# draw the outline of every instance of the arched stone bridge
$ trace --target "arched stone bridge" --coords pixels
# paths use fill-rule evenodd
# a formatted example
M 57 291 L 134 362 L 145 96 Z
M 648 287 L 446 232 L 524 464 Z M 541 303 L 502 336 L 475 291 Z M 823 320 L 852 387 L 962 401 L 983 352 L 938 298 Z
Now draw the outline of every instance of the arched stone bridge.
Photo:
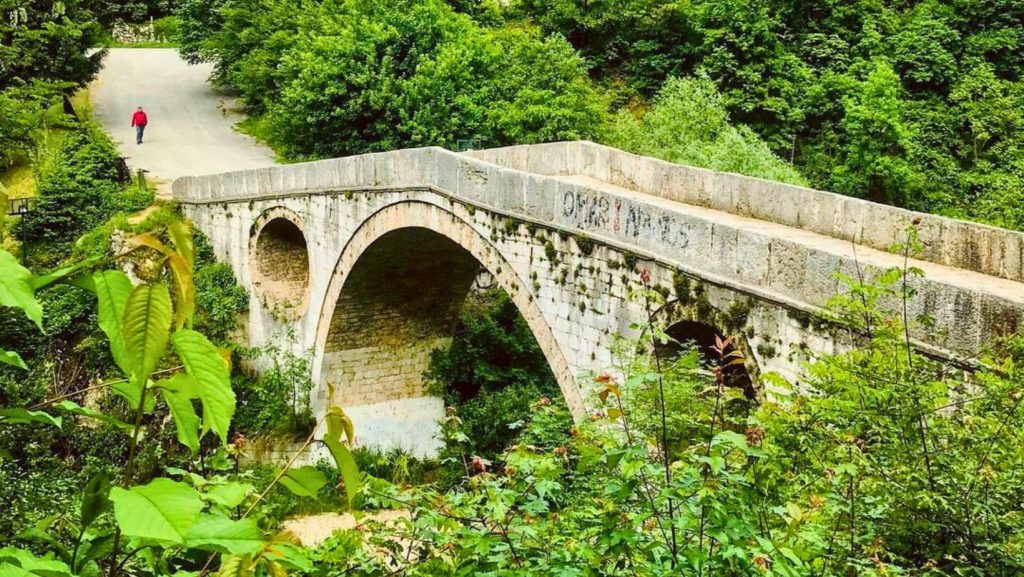
M 252 298 L 247 334 L 252 345 L 278 344 L 299 353 L 313 350 L 314 409 L 327 407 L 328 383 L 334 385 L 334 402 L 352 414 L 363 443 L 429 452 L 436 442 L 430 437 L 443 406 L 426 394 L 422 376 L 432 350 L 450 342 L 460 306 L 475 282 L 495 283 L 507 291 L 531 327 L 575 415 L 587 412 L 586 373 L 609 368 L 614 338 L 645 318 L 643 303 L 629 297 L 641 284 L 638 268 L 650 270 L 651 283 L 673 303 L 664 310 L 681 335 L 705 338 L 715 330 L 740 336 L 752 371 L 773 370 L 797 380 L 803 360 L 841 345 L 842 334 L 810 320 L 826 300 L 843 290 L 837 272 L 856 278 L 858 271 L 903 266 L 903 258 L 885 249 L 904 240 L 906 226 L 917 219 L 923 252 L 909 263 L 925 271 L 925 277 L 912 279 L 917 295 L 910 303 L 910 315 L 929 314 L 935 328 L 913 335 L 922 349 L 944 356 L 970 358 L 998 336 L 1016 333 L 1024 313 L 1024 235 L 981 225 L 910 212 L 825 192 L 671 164 L 584 141 L 456 153 L 438 148 L 412 149 L 178 180 L 172 188 L 186 215 L 208 236 L 219 259 L 230 264 Z

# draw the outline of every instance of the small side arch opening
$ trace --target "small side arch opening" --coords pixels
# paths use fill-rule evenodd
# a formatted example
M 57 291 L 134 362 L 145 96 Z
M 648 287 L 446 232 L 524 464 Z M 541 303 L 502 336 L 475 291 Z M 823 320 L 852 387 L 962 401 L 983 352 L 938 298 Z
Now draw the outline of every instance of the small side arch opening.
M 657 353 L 660 358 L 667 359 L 676 358 L 684 351 L 691 347 L 696 347 L 710 367 L 717 364 L 721 354 L 727 354 L 737 349 L 733 343 L 720 353 L 716 349 L 717 340 L 725 341 L 727 337 L 722 332 L 712 325 L 696 321 L 685 320 L 673 323 L 665 331 L 672 340 L 658 348 Z M 726 386 L 738 388 L 743 390 L 746 397 L 750 399 L 756 398 L 756 391 L 749 373 L 744 364 L 735 364 L 722 367 Z
M 251 252 L 251 282 L 256 293 L 268 308 L 279 316 L 290 319 L 296 318 L 304 312 L 308 301 L 310 270 L 309 254 L 306 239 L 302 229 L 290 213 L 281 209 L 267 213 L 256 223 L 253 237 L 250 242 Z

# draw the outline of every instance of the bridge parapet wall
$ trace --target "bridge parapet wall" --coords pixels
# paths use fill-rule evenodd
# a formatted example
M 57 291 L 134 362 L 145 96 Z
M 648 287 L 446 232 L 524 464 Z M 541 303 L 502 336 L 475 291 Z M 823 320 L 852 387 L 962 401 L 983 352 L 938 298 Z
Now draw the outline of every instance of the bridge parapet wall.
M 882 250 L 904 241 L 906 228 L 916 220 L 923 251 L 920 259 L 1017 281 L 1024 281 L 1024 233 L 884 205 L 820 190 L 670 163 L 590 142 L 581 141 L 517 146 L 468 152 L 469 156 L 518 170 L 545 175 L 583 175 L 612 184 L 667 199 L 802 229 Z

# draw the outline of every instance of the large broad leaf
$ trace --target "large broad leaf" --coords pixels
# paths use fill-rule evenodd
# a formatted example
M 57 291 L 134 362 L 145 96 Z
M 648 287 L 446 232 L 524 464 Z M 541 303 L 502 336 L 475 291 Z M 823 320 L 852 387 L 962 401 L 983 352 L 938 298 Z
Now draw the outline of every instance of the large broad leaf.
M 33 276 L 31 272 L 20 264 L 15 257 L 6 251 L 0 250 L 0 307 L 11 307 L 20 309 L 42 330 L 42 307 L 35 298 L 32 283 Z
M 173 253 L 168 256 L 168 265 L 174 278 L 175 310 L 175 329 L 179 330 L 185 326 L 191 327 L 196 306 L 196 295 L 192 268 L 180 255 Z
M 218 349 L 201 334 L 188 328 L 175 333 L 172 338 L 173 345 L 185 368 L 186 372 L 199 382 L 198 397 L 202 403 L 203 413 L 202 417 L 203 431 L 212 430 L 220 439 L 222 443 L 226 443 L 228 430 L 235 410 L 235 395 L 231 388 L 229 366 L 220 355 Z
M 17 565 L 15 565 L 9 562 L 0 561 L 0 575 L 7 577 L 39 577 L 38 575 L 31 573 Z
M 186 539 L 186 546 L 191 549 L 199 549 L 239 555 L 256 555 L 264 543 L 263 535 L 255 521 L 251 519 L 234 520 L 227 517 L 214 515 L 203 515 L 192 528 Z
M 57 409 L 66 412 L 98 420 L 125 431 L 131 431 L 134 427 L 130 424 L 97 410 L 81 406 L 74 402 L 69 400 L 64 400 L 52 406 Z
M 115 361 L 125 375 L 130 375 L 130 368 L 126 361 L 124 343 L 122 336 L 121 325 L 126 305 L 133 288 L 130 280 L 122 271 L 107 270 L 94 273 L 92 277 L 92 282 L 97 296 L 98 306 L 98 324 L 108 338 L 112 355 Z
M 53 425 L 60 428 L 62 424 L 62 419 L 41 411 L 32 411 L 22 408 L 5 408 L 0 410 L 0 424 L 18 424 L 38 422 Z
M 158 478 L 147 484 L 129 489 L 113 488 L 109 496 L 114 504 L 115 519 L 123 534 L 130 537 L 184 544 L 187 536 L 198 519 L 204 504 L 196 490 L 186 484 L 163 478 Z
M 174 278 L 173 288 L 175 296 L 175 330 L 182 328 L 186 323 L 190 325 L 195 308 L 195 291 L 193 279 L 193 264 L 191 260 L 193 247 L 189 244 L 186 248 L 190 256 L 185 256 L 169 248 L 165 244 L 152 234 L 144 233 L 130 239 L 129 244 L 137 246 L 145 246 L 163 254 Z
M 295 495 L 306 497 L 316 497 L 318 492 L 327 482 L 325 475 L 319 470 L 312 466 L 305 466 L 297 468 L 290 469 L 280 478 L 279 482 Z
M 301 573 L 313 573 L 314 567 L 307 554 L 306 550 L 290 543 L 276 540 L 267 545 L 263 555 L 265 559 L 276 562 L 278 564 L 292 568 Z
M 59 560 L 47 557 L 39 557 L 28 551 L 11 547 L 0 548 L 0 574 L 4 577 L 26 575 L 33 577 L 71 577 L 71 571 L 67 564 Z
M 144 386 L 150 375 L 166 352 L 172 318 L 172 305 L 167 287 L 161 284 L 147 284 L 136 287 L 130 295 L 126 304 L 121 329 L 126 355 L 125 359 L 130 371 L 130 381 L 133 385 Z
M 80 521 L 83 529 L 92 524 L 99 516 L 110 508 L 111 504 L 109 497 L 111 488 L 109 480 L 109 476 L 106 473 L 102 472 L 93 476 L 87 484 L 83 494 L 80 509 Z
M 343 480 L 349 505 L 351 506 L 361 488 L 361 479 L 358 468 L 351 451 L 337 440 L 331 437 L 324 437 L 323 441 L 331 453 L 340 472 Z
M 221 485 L 213 485 L 202 496 L 209 501 L 228 509 L 231 509 L 238 506 L 251 494 L 255 491 L 254 486 L 248 483 L 232 482 L 228 482 Z
M 169 378 L 157 382 L 153 385 L 161 392 L 162 396 L 168 407 L 175 422 L 178 441 L 190 449 L 193 455 L 197 454 L 199 446 L 199 440 L 200 420 L 192 403 L 192 399 L 198 398 L 200 385 L 193 376 L 185 373 L 179 373 Z
M 0 349 L 0 363 L 11 365 L 24 369 L 28 368 L 18 353 L 11 351 Z

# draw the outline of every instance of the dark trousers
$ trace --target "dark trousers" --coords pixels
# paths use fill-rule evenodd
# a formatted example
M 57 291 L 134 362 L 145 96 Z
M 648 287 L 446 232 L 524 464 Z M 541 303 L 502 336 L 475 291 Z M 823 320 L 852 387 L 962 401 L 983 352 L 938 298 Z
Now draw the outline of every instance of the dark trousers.
M 137 144 L 141 144 L 143 141 L 143 134 L 145 129 L 145 125 L 136 125 L 136 136 Z

